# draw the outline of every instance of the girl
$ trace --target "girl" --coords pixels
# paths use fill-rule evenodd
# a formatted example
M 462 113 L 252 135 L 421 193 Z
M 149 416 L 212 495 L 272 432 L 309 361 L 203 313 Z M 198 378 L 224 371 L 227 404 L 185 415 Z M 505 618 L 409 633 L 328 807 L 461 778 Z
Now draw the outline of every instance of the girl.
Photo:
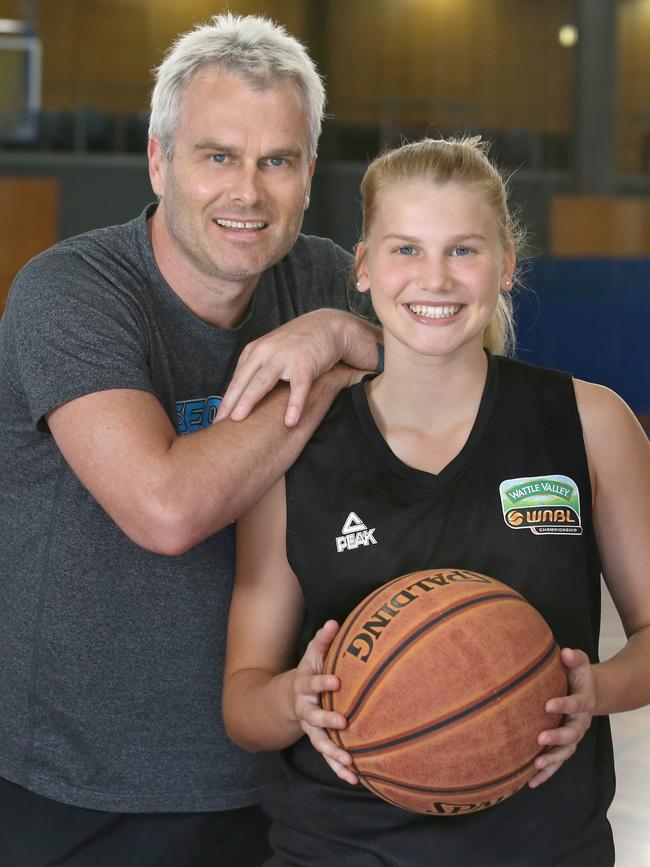
M 505 357 L 513 338 L 510 292 L 515 270 L 518 233 L 508 212 L 505 186 L 477 138 L 455 141 L 424 140 L 381 155 L 370 166 L 363 180 L 363 237 L 356 254 L 357 289 L 369 293 L 385 334 L 385 370 L 341 393 L 294 467 L 238 524 L 238 568 L 230 621 L 223 711 L 229 735 L 247 750 L 282 750 L 283 775 L 267 790 L 266 808 L 273 820 L 273 865 L 401 867 L 611 867 L 615 858 L 606 813 L 614 792 L 613 757 L 607 715 L 650 703 L 650 499 L 649 443 L 629 408 L 610 390 Z M 550 699 L 546 710 L 564 715 L 562 726 L 539 734 L 540 753 L 530 785 L 501 804 L 481 812 L 443 819 L 409 813 L 382 801 L 358 784 L 349 755 L 332 743 L 324 729 L 346 727 L 345 718 L 320 708 L 320 693 L 339 688 L 337 677 L 322 675 L 323 659 L 342 619 L 370 590 L 403 573 L 434 567 L 468 568 L 493 576 L 519 590 L 548 621 L 561 648 L 570 683 L 569 696 Z M 625 648 L 611 660 L 598 663 L 601 569 L 629 637 Z M 547 480 L 572 489 L 575 523 L 533 525 L 543 511 L 534 482 Z M 510 525 L 508 492 L 517 486 L 529 493 L 517 503 L 528 520 Z M 353 524 L 361 534 L 356 548 L 345 542 Z

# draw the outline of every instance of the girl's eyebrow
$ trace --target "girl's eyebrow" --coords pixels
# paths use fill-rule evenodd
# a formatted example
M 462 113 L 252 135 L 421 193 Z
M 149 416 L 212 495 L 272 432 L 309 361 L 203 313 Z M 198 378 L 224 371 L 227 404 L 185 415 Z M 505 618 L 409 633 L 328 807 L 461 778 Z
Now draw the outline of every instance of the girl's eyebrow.
M 479 233 L 468 233 L 464 234 L 459 234 L 448 239 L 448 243 L 454 244 L 462 241 L 477 240 L 485 241 L 485 236 Z M 412 243 L 421 240 L 418 237 L 399 233 L 389 233 L 383 237 L 382 240 L 388 240 L 393 239 Z
M 390 233 L 384 236 L 383 236 L 382 240 L 392 239 L 411 242 L 416 242 L 420 239 L 416 238 L 418 237 L 397 233 Z

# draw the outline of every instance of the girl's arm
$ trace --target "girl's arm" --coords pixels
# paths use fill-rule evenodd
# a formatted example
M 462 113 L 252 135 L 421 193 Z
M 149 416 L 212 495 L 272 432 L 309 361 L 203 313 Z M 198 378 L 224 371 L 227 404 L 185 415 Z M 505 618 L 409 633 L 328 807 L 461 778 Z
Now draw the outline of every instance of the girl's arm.
M 550 748 L 535 761 L 538 772 L 530 784 L 534 786 L 548 779 L 573 752 L 591 723 L 592 716 L 630 710 L 650 703 L 650 445 L 640 425 L 625 402 L 609 389 L 577 380 L 575 388 L 591 475 L 594 525 L 600 553 L 604 578 L 620 617 L 628 640 L 625 646 L 613 658 L 592 666 L 583 651 L 564 648 L 561 655 L 569 671 L 570 694 L 565 698 L 551 699 L 547 705 L 547 711 L 566 714 L 566 723 L 553 731 L 541 732 L 538 743 Z
M 250 751 L 283 749 L 307 733 L 313 745 L 341 778 L 354 783 L 356 778 L 346 767 L 351 761 L 349 755 L 334 744 L 325 732 L 325 728 L 344 728 L 347 722 L 341 715 L 323 710 L 320 705 L 320 692 L 339 688 L 339 680 L 334 675 L 322 675 L 324 659 L 338 628 L 334 621 L 329 621 L 316 634 L 308 646 L 302 659 L 296 664 L 298 639 L 304 613 L 303 597 L 299 583 L 287 560 L 285 540 L 286 526 L 286 504 L 285 483 L 283 477 L 251 510 L 238 520 L 236 581 L 230 610 L 223 699 L 223 715 L 227 732 L 233 741 Z

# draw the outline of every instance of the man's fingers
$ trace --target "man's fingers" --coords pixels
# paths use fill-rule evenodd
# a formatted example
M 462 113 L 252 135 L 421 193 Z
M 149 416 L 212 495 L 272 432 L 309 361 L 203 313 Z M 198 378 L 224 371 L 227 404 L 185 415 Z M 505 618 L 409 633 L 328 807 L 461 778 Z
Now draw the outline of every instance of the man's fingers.
M 299 421 L 316 374 L 313 365 L 307 359 L 295 359 L 291 362 L 286 362 L 282 356 L 259 364 L 252 359 L 236 371 L 223 399 L 216 416 L 217 420 L 229 417 L 236 422 L 247 417 L 255 406 L 280 381 L 288 381 L 291 387 L 290 398 L 285 417 L 286 426 L 294 426 Z
M 242 362 L 240 357 L 240 361 L 224 395 L 216 417 L 217 421 L 229 417 L 246 389 L 260 367 L 259 363 L 246 364 Z
M 240 421 L 247 417 L 255 406 L 262 400 L 283 377 L 281 368 L 273 366 L 259 367 L 242 390 L 230 414 L 230 418 L 235 421 Z
M 313 377 L 303 370 L 293 375 L 290 381 L 291 388 L 289 401 L 285 417 L 285 424 L 289 427 L 294 426 L 298 423 L 306 402 L 313 381 Z

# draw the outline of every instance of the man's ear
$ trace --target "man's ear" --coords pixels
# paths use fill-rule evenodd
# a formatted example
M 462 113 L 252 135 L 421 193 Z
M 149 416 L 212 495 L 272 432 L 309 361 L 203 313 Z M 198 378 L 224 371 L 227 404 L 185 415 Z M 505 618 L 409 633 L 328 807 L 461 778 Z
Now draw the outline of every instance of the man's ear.
M 366 253 L 366 246 L 363 242 L 359 242 L 356 247 L 355 252 L 355 263 L 354 268 L 357 290 L 361 292 L 365 292 L 369 290 L 370 286 Z
M 166 177 L 167 159 L 158 140 L 149 137 L 147 148 L 147 154 L 149 166 L 149 172 L 150 180 L 153 191 L 158 198 L 162 198 L 164 192 L 166 181 Z

